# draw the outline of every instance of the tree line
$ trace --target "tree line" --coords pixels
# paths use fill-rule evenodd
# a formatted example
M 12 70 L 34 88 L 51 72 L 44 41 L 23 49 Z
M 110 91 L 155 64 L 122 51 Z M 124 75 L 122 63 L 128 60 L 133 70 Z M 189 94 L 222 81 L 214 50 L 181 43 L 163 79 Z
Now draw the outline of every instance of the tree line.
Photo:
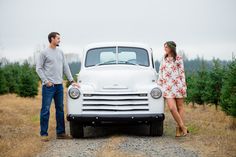
M 196 105 L 196 104 L 205 106 L 211 104 L 215 105 L 216 110 L 220 104 L 223 111 L 229 115 L 236 117 L 236 59 L 234 58 L 230 61 L 222 61 L 218 59 L 214 59 L 210 61 L 207 61 L 202 58 L 198 58 L 190 60 L 185 58 L 184 61 L 186 75 L 187 87 L 187 94 L 186 103 Z M 0 59 L 0 94 L 15 93 L 20 96 L 25 97 L 35 97 L 38 93 L 38 84 L 40 80 L 35 70 L 35 66 L 29 64 L 26 60 L 23 64 L 15 63 L 11 63 L 7 61 Z M 79 62 L 73 62 L 69 64 L 70 68 L 75 79 L 76 79 L 76 74 L 80 71 L 81 63 Z M 159 63 L 157 60 L 155 63 L 157 72 L 158 72 L 159 68 Z
M 31 66 L 26 60 L 23 64 L 19 64 L 18 62 L 14 63 L 5 62 L 3 65 L 3 62 L 0 62 L 0 94 L 15 93 L 20 96 L 23 97 L 35 97 L 38 93 L 38 86 L 39 78 L 36 73 L 35 70 L 35 66 Z
M 221 64 L 220 60 L 216 59 L 215 58 L 212 62 L 212 66 L 211 68 L 207 70 L 206 68 L 206 64 L 204 60 L 201 61 L 200 67 L 197 71 L 193 72 L 186 72 L 187 88 L 188 86 L 187 93 L 186 103 L 191 103 L 194 105 L 196 104 L 205 106 L 207 104 L 214 104 L 217 110 L 219 104 L 225 113 L 234 117 L 236 117 L 236 63 L 236 59 L 232 59 L 234 60 L 227 62 L 229 63 L 225 66 Z

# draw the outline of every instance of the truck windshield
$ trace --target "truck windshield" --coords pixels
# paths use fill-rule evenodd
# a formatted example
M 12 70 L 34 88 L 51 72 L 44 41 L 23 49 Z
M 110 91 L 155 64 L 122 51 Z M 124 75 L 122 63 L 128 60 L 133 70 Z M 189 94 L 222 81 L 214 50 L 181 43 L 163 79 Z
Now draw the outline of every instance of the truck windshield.
M 86 67 L 97 66 L 105 65 L 118 64 L 136 65 L 143 66 L 149 66 L 149 61 L 148 54 L 147 50 L 143 49 L 144 48 L 128 47 L 117 47 L 119 48 L 113 47 L 107 47 L 103 48 L 96 48 L 88 50 L 87 54 L 86 55 L 85 65 Z

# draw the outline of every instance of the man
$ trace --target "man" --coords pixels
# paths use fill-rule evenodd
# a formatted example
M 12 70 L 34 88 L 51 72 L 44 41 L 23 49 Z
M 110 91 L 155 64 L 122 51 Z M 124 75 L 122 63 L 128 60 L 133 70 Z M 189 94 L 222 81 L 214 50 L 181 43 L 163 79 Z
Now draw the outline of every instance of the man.
M 65 134 L 64 108 L 63 101 L 63 73 L 64 73 L 73 86 L 79 87 L 79 85 L 73 81 L 73 77 L 72 76 L 68 65 L 65 59 L 63 52 L 58 48 L 60 41 L 60 34 L 56 32 L 51 32 L 48 36 L 49 43 L 49 47 L 42 52 L 39 57 L 36 67 L 36 71 L 42 81 L 42 106 L 40 114 L 40 134 L 42 138 L 42 141 L 48 141 L 48 127 L 50 112 L 50 107 L 53 98 L 55 103 L 56 115 L 56 129 L 57 139 L 62 139 L 69 138 L 69 136 Z

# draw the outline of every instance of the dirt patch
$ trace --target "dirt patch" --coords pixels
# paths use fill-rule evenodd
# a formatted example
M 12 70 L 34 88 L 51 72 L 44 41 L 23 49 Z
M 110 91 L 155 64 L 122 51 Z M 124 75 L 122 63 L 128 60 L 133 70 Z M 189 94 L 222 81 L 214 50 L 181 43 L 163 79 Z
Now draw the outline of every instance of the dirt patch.
M 118 136 L 112 136 L 107 142 L 101 149 L 100 152 L 99 150 L 96 156 L 99 157 L 116 157 L 127 156 L 131 156 L 127 153 L 122 152 L 116 147 L 125 140 L 124 137 Z

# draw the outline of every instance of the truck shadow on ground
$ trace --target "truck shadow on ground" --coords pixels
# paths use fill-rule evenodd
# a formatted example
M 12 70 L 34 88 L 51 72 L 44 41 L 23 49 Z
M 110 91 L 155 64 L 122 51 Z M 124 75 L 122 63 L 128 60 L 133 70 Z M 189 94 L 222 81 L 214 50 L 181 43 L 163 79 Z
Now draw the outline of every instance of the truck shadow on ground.
M 93 138 L 100 138 L 109 137 L 115 135 L 121 135 L 138 136 L 149 136 L 149 133 L 150 129 L 148 125 L 147 125 L 141 124 L 143 125 L 122 125 L 100 126 L 88 126 L 84 127 L 84 138 L 88 139 Z

